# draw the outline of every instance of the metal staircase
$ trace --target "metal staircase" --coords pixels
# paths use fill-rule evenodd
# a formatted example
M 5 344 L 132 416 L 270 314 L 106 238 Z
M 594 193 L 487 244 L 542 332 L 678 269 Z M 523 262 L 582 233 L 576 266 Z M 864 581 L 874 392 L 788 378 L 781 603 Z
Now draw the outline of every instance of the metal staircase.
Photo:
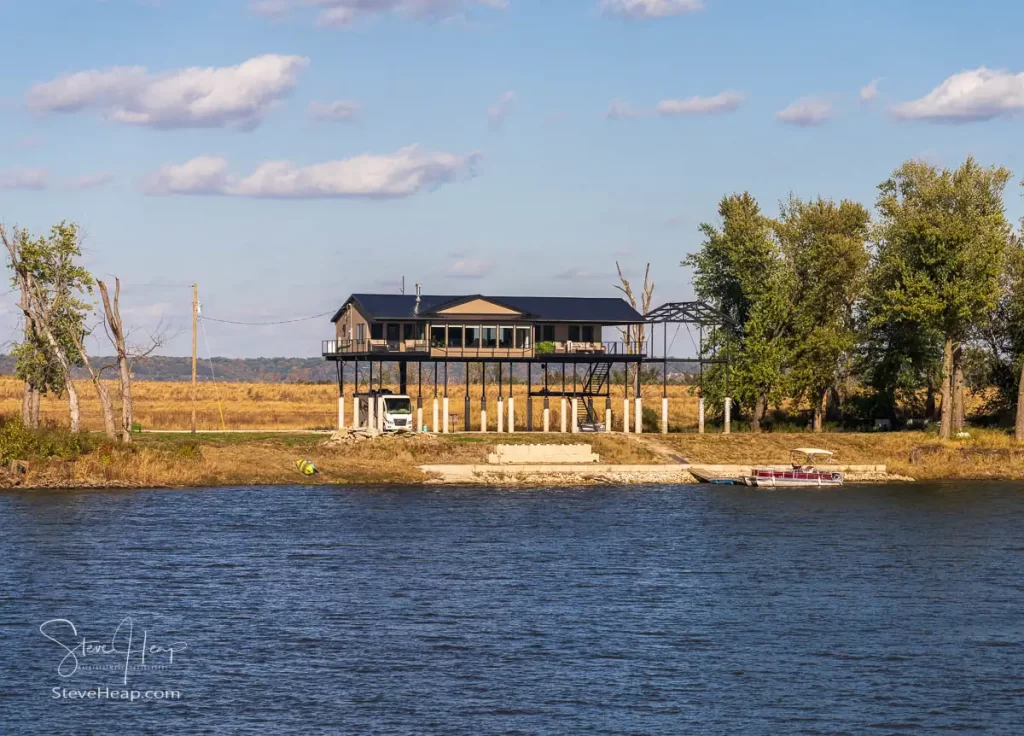
M 595 425 L 599 422 L 597 413 L 593 404 L 594 398 L 601 395 L 606 386 L 609 379 L 611 368 L 611 363 L 593 363 L 589 368 L 583 379 L 581 391 L 577 395 L 577 426 L 590 425 Z

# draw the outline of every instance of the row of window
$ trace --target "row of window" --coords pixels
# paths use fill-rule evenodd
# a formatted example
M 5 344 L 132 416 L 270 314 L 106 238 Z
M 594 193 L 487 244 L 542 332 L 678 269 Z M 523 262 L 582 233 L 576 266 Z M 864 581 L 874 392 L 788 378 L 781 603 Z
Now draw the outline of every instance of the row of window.
M 436 325 L 431 327 L 431 346 L 436 347 L 499 348 L 522 348 L 527 349 L 531 346 L 531 328 L 527 326 L 488 326 Z M 405 341 L 426 341 L 426 325 L 422 323 L 371 323 L 370 328 L 370 339 L 392 342 Z M 595 341 L 595 329 L 593 325 L 568 325 L 568 341 L 589 343 Z M 555 342 L 555 325 L 534 325 L 532 329 L 532 339 L 536 342 Z M 365 340 L 365 325 L 361 323 L 357 325 L 356 340 Z

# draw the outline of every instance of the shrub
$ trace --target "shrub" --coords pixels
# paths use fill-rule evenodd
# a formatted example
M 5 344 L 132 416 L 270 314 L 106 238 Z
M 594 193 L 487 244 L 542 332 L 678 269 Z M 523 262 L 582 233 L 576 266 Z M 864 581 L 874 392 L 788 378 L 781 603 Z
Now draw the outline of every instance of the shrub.
M 555 342 L 547 341 L 535 343 L 535 354 L 540 355 L 553 354 L 555 351 Z
M 647 407 L 642 407 L 642 427 L 644 432 L 652 432 L 656 433 L 661 431 L 661 423 L 659 413 L 654 409 Z
M 94 449 L 94 443 L 88 434 L 75 434 L 64 428 L 50 428 L 34 430 L 25 427 L 19 418 L 7 418 L 0 426 L 0 463 L 7 464 L 14 460 L 44 459 L 58 457 L 67 460 L 75 459 L 81 455 Z

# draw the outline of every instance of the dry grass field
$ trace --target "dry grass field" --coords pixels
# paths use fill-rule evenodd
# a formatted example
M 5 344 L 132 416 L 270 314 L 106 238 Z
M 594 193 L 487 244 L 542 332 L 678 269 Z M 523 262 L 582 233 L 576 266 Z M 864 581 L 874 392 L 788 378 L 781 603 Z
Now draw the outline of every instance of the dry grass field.
M 337 422 L 337 387 L 332 385 L 270 384 L 258 383 L 200 383 L 198 387 L 197 423 L 200 430 L 291 430 L 334 429 Z M 186 382 L 137 382 L 133 383 L 136 421 L 148 430 L 184 430 L 190 427 L 192 385 Z M 670 422 L 675 429 L 695 429 L 697 424 L 697 400 L 685 386 L 669 386 Z M 86 429 L 102 429 L 102 419 L 94 388 L 89 381 L 76 381 L 82 403 L 82 422 Z M 14 378 L 2 377 L 0 381 L 0 416 L 20 414 L 22 384 Z M 67 426 L 67 400 L 44 396 L 41 407 L 41 420 Z M 463 429 L 465 386 L 449 384 L 449 411 L 456 417 L 454 428 Z M 526 419 L 526 387 L 517 384 L 514 388 L 517 427 L 524 428 Z M 471 429 L 479 429 L 480 405 L 480 385 L 470 385 Z M 644 404 L 660 412 L 662 386 L 649 386 L 643 390 Z M 622 386 L 612 386 L 613 423 L 616 429 L 621 428 Z M 487 390 L 490 428 L 495 428 L 497 389 L 488 383 Z M 560 421 L 560 400 L 551 398 L 552 427 L 558 429 Z M 433 394 L 424 387 L 424 415 L 429 423 Z M 543 399 L 534 398 L 534 426 L 540 427 Z M 107 382 L 118 412 L 120 391 L 117 382 Z M 346 418 L 352 420 L 351 386 L 346 386 Z M 595 401 L 595 407 L 603 417 L 604 401 Z M 410 385 L 411 396 L 416 399 L 416 385 Z

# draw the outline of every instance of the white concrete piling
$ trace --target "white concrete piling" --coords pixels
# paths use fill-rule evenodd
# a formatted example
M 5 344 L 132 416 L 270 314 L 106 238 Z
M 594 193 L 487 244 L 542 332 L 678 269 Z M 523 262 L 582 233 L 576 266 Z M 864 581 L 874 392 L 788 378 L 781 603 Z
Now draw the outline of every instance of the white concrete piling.
M 436 435 L 438 432 L 440 427 L 439 422 L 439 404 L 437 396 L 433 397 L 432 414 L 432 432 Z
M 514 397 L 510 396 L 508 400 L 508 418 L 507 425 L 508 433 L 514 433 L 515 431 Z
M 578 431 L 578 399 L 575 397 L 571 399 L 571 433 L 576 434 Z
M 500 434 L 504 432 L 504 403 L 503 398 L 499 396 L 497 403 L 497 427 L 496 431 Z
M 423 421 L 423 409 L 421 405 L 417 409 L 417 422 L 415 431 L 418 433 L 423 431 L 424 424 Z
M 360 428 L 360 416 L 359 399 L 357 396 L 353 396 L 352 402 L 353 408 L 353 428 Z
M 370 396 L 367 401 L 367 429 L 376 429 L 375 410 L 375 401 L 374 397 Z
M 642 422 L 642 399 L 638 396 L 635 400 L 635 414 L 634 412 L 635 430 L 635 434 L 641 434 L 643 429 Z
M 667 397 L 663 397 L 662 402 L 662 410 L 661 433 L 666 434 L 668 433 L 669 421 L 669 401 Z
M 550 410 L 548 406 L 545 406 L 543 410 L 543 429 L 544 433 L 550 433 Z
M 560 416 L 560 430 L 563 434 L 567 432 L 567 401 L 565 397 L 561 397 Z
M 723 434 L 730 434 L 731 428 L 731 398 L 724 398 L 724 421 Z
M 449 399 L 446 395 L 442 400 L 442 433 L 446 434 L 449 433 L 449 420 L 450 416 L 449 411 Z
M 623 433 L 629 434 L 631 430 L 630 419 L 630 400 L 626 397 L 623 402 Z
M 606 406 L 605 417 L 605 433 L 612 433 L 612 411 L 610 406 Z
M 340 396 L 338 402 L 338 429 L 341 430 L 345 429 L 345 400 L 343 396 Z
M 698 404 L 698 431 L 701 435 L 705 433 L 705 402 L 703 397 L 700 397 Z

